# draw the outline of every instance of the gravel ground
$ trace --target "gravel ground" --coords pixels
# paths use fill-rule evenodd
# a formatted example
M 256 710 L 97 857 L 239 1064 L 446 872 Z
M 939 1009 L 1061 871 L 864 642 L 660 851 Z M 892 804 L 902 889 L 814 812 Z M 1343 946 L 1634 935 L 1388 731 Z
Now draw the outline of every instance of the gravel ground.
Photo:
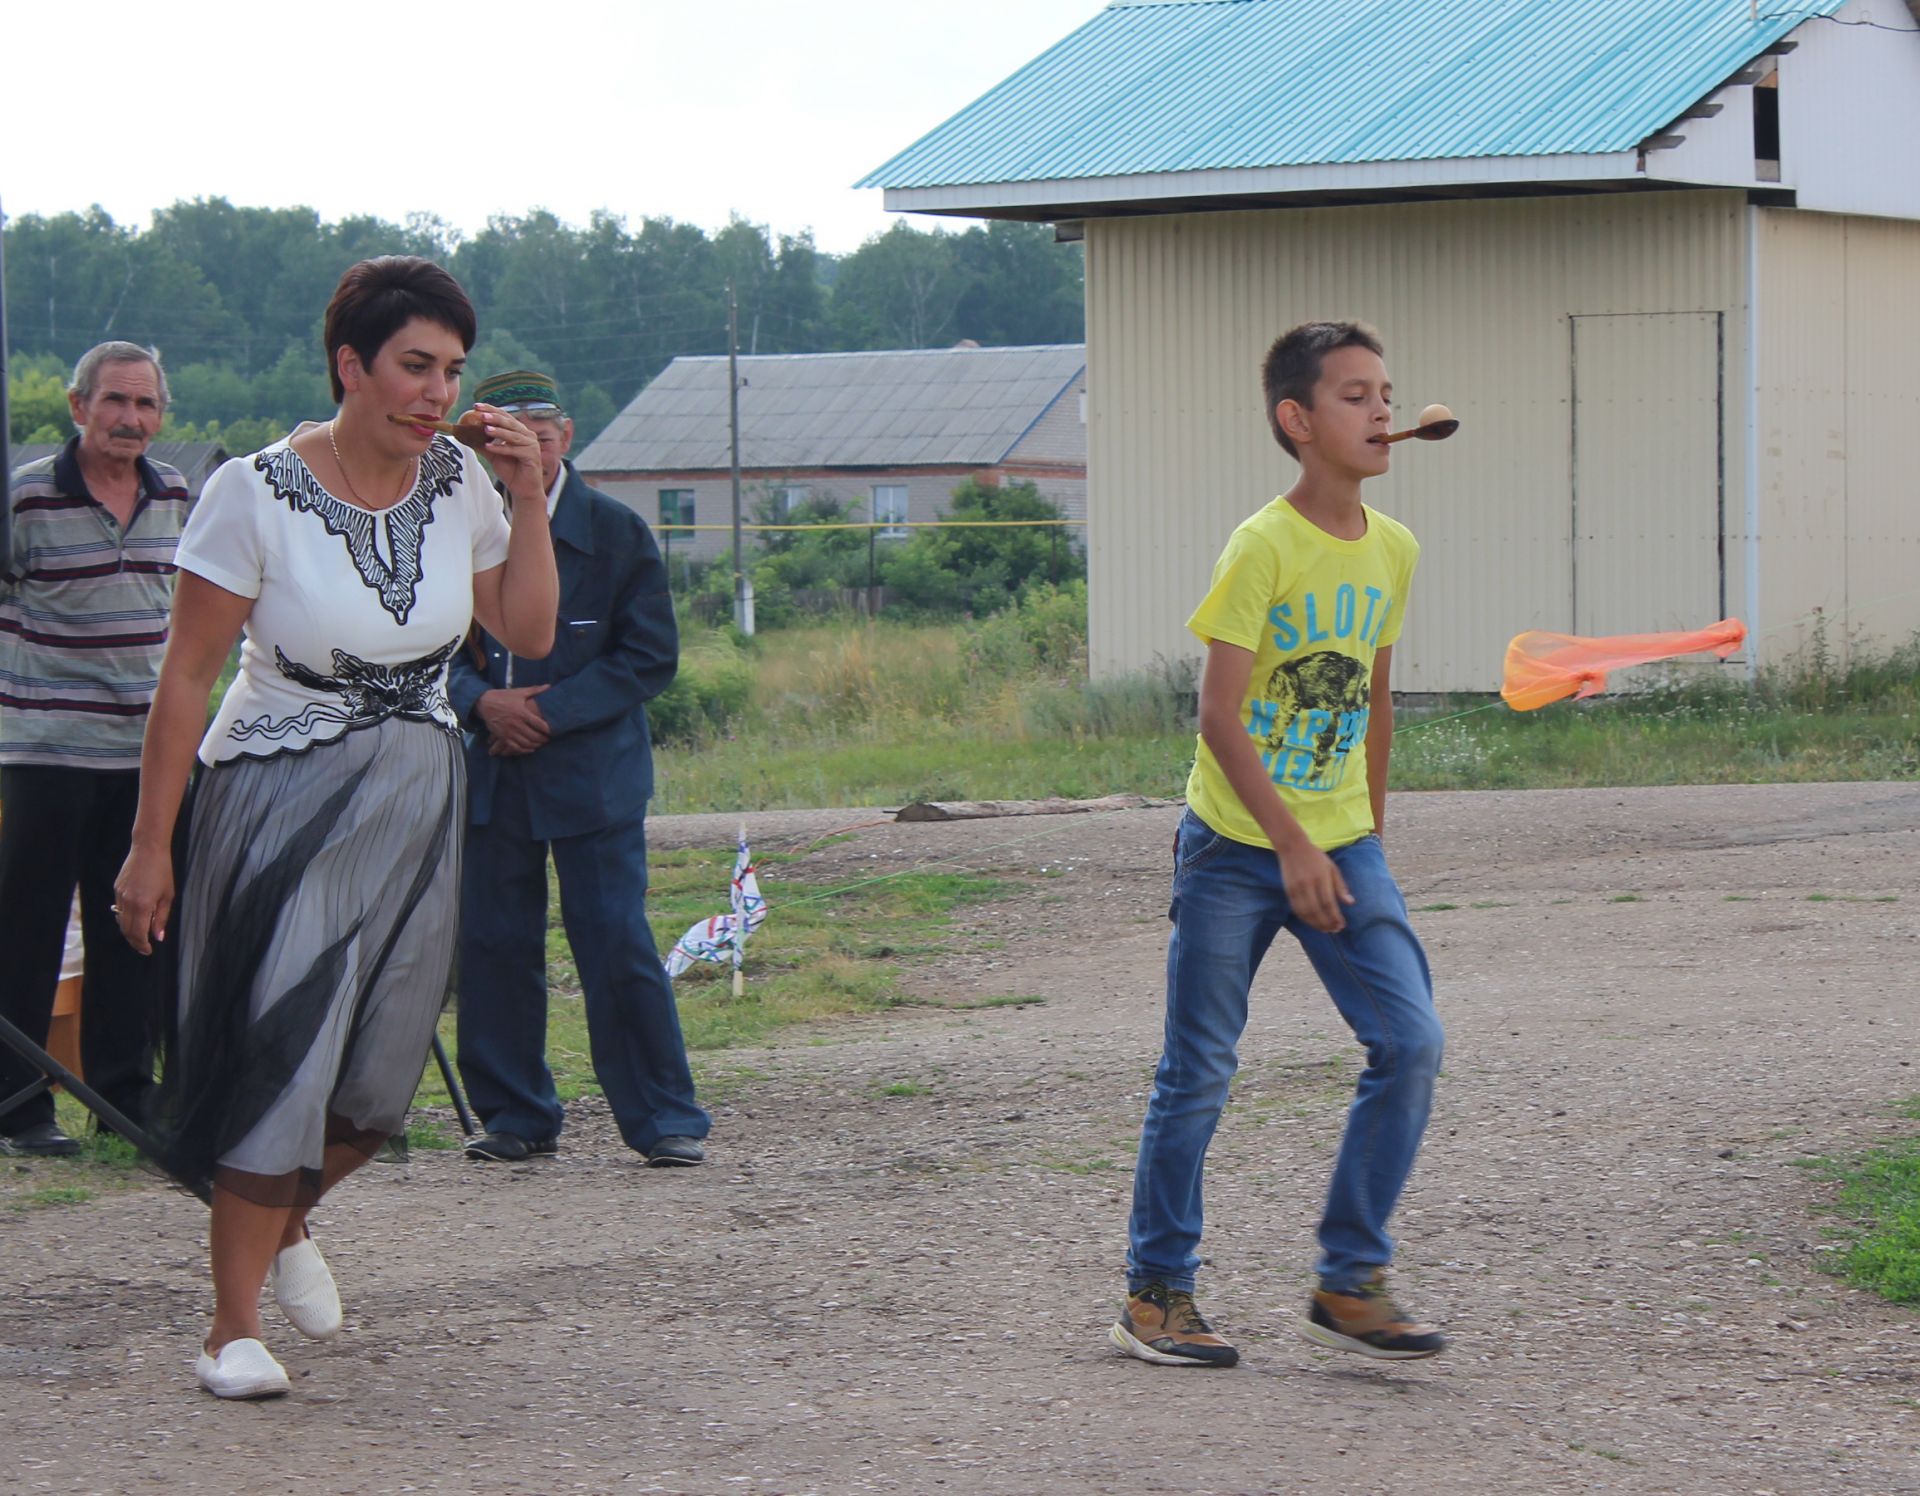
M 348 1332 L 325 1347 L 303 1343 L 269 1310 L 269 1339 L 296 1379 L 279 1403 L 222 1405 L 195 1389 L 188 1366 L 209 1307 L 199 1205 L 158 1185 L 6 1218 L 0 1265 L 0 1487 L 8 1491 L 939 1492 L 1553 1492 L 1920 1493 L 1920 1316 L 1823 1275 L 1828 1187 L 1797 1161 L 1913 1131 L 1889 1105 L 1920 1090 L 1920 786 L 1853 785 L 1397 796 L 1390 849 L 1436 967 L 1450 1055 L 1428 1144 L 1400 1215 L 1402 1298 L 1455 1337 L 1445 1357 L 1391 1368 L 1323 1352 L 1296 1337 L 1316 1215 L 1356 1054 L 1296 952 L 1279 946 L 1260 979 L 1235 1102 L 1211 1156 L 1206 1310 L 1244 1352 L 1237 1371 L 1163 1370 L 1118 1357 L 1103 1338 L 1119 1296 L 1129 1161 L 1157 1043 L 1171 810 L 867 828 L 796 867 L 826 888 L 937 858 L 1007 876 L 1007 901 L 974 911 L 953 955 L 912 977 L 931 1005 L 789 1033 L 776 1047 L 707 1057 L 716 1128 L 706 1168 L 643 1170 L 594 1104 L 581 1107 L 556 1161 L 502 1169 L 435 1152 L 363 1171 L 314 1220 L 347 1300 Z M 839 811 L 749 817 L 762 844 L 873 818 Z M 658 821 L 656 845 L 729 841 L 732 817 Z

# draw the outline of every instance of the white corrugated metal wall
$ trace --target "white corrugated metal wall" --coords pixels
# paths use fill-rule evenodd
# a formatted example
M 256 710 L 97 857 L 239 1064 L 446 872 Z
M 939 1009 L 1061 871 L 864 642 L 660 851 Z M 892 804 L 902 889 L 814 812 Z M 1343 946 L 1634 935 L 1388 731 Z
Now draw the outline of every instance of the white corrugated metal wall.
M 1586 518 L 1605 517 L 1580 609 L 1590 617 L 1654 628 L 1702 624 L 1699 598 L 1719 596 L 1720 576 L 1703 577 L 1699 522 L 1725 500 L 1732 527 L 1744 501 L 1745 266 L 1747 209 L 1739 192 L 1706 192 L 1221 213 L 1088 222 L 1092 648 L 1095 673 L 1108 676 L 1199 653 L 1182 626 L 1232 525 L 1288 486 L 1296 470 L 1268 434 L 1258 382 L 1259 360 L 1274 335 L 1302 319 L 1359 316 L 1381 328 L 1403 411 L 1443 400 L 1465 423 L 1452 442 L 1399 448 L 1393 475 L 1371 487 L 1370 502 L 1409 523 L 1424 542 L 1423 562 L 1395 672 L 1396 687 L 1416 691 L 1494 689 L 1506 641 L 1524 628 L 1574 628 L 1574 357 L 1590 364 L 1580 399 L 1591 415 L 1583 448 L 1605 473 L 1590 473 Z M 1656 524 L 1637 540 L 1632 529 L 1664 507 L 1687 519 L 1686 545 Z M 1725 584 L 1732 612 L 1745 592 L 1741 552 L 1730 536 Z M 1598 319 L 1637 317 L 1625 334 Z M 1723 405 L 1725 435 L 1709 426 Z M 1641 490 L 1640 509 L 1618 506 Z
M 1756 210 L 1756 262 L 1763 314 L 1759 344 L 1761 608 L 1755 627 L 1766 632 L 1767 657 L 1779 658 L 1807 642 L 1810 611 L 1818 607 L 1829 621 L 1828 644 L 1837 654 L 1856 643 L 1873 650 L 1904 641 L 1920 630 L 1920 489 L 1913 443 L 1920 430 L 1920 385 L 1913 368 L 1920 341 L 1920 222 L 1782 210 Z

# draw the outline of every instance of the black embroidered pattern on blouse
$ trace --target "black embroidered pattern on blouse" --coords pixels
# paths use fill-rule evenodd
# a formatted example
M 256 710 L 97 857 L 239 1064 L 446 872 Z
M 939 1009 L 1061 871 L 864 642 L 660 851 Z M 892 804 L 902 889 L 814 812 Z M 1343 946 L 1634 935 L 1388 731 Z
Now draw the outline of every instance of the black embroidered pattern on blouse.
M 462 475 L 462 458 L 453 441 L 437 435 L 421 458 L 417 482 L 409 495 L 388 509 L 377 514 L 342 501 L 322 487 L 290 443 L 259 453 L 254 462 L 276 496 L 296 511 L 317 514 L 330 534 L 344 538 L 356 571 L 398 623 L 405 624 L 415 602 L 422 573 L 423 531 L 434 518 L 433 501 L 450 493 Z M 385 519 L 391 565 L 381 556 L 376 542 L 378 521 Z
M 452 711 L 444 689 L 445 667 L 462 642 L 457 637 L 429 655 L 394 666 L 375 664 L 338 649 L 332 651 L 333 675 L 329 677 L 288 657 L 276 646 L 275 661 L 282 676 L 309 690 L 334 693 L 340 702 L 311 702 L 297 716 L 275 720 L 266 716 L 234 724 L 228 735 L 235 740 L 262 738 L 279 741 L 295 733 L 309 735 L 322 724 L 341 724 L 344 731 L 367 726 L 394 717 L 431 722 L 452 732 L 443 718 Z

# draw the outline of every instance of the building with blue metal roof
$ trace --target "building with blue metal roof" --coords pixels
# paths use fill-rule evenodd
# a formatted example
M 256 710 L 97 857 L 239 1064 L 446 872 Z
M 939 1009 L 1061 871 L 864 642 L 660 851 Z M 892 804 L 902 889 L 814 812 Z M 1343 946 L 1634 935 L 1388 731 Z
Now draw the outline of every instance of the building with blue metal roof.
M 1417 691 L 1490 689 L 1508 636 L 1531 627 L 1598 633 L 1689 627 L 1737 613 L 1756 636 L 1735 670 L 1788 656 L 1816 616 L 1859 639 L 1899 640 L 1920 629 L 1914 491 L 1897 433 L 1920 424 L 1920 391 L 1901 370 L 1920 323 L 1920 0 L 1119 0 L 862 179 L 898 211 L 1049 221 L 1087 245 L 1091 627 L 1095 671 L 1108 675 L 1199 652 L 1180 626 L 1231 526 L 1291 481 L 1261 412 L 1255 371 L 1268 341 L 1298 320 L 1357 315 L 1381 326 L 1407 403 L 1449 402 L 1466 422 L 1453 443 L 1399 456 L 1377 502 L 1421 533 L 1427 548 L 1395 684 Z

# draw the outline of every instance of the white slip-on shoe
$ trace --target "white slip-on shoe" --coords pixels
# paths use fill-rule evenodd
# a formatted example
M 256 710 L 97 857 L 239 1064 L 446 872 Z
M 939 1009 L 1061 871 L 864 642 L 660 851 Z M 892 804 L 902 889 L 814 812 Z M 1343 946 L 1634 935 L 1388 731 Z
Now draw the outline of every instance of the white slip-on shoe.
M 343 1312 L 335 1282 L 316 1244 L 308 1237 L 277 1254 L 269 1270 L 269 1282 L 275 1299 L 287 1320 L 305 1336 L 322 1340 L 333 1338 L 343 1326 Z
M 227 1343 L 216 1357 L 202 1350 L 196 1361 L 196 1376 L 204 1389 L 223 1399 L 257 1399 L 282 1395 L 290 1391 L 290 1381 L 285 1370 L 258 1339 L 242 1338 Z

